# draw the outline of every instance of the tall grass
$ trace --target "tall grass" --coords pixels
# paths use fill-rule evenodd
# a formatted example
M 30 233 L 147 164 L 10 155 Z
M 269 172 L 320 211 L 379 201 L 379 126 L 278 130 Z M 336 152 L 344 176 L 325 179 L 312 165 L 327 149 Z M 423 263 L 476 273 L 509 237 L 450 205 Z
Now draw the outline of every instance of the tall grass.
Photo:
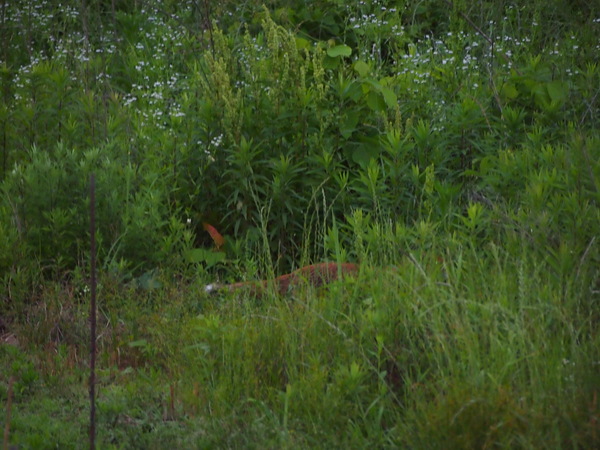
M 134 447 L 153 442 L 190 447 L 349 447 L 474 448 L 487 447 L 552 448 L 590 448 L 598 443 L 596 398 L 599 375 L 598 311 L 593 302 L 598 280 L 598 270 L 583 264 L 581 271 L 561 277 L 528 246 L 510 251 L 491 244 L 483 252 L 466 241 L 441 243 L 435 249 L 399 252 L 395 268 L 363 266 L 359 278 L 316 290 L 308 286 L 284 298 L 268 296 L 259 300 L 238 292 L 221 298 L 206 298 L 196 287 L 178 285 L 144 299 L 133 291 L 106 315 L 100 342 L 105 359 L 103 375 L 99 375 L 98 436 L 101 442 Z M 78 435 L 75 424 L 65 424 L 70 433 L 59 433 L 50 426 L 34 429 L 25 425 L 27 418 L 56 414 L 54 402 L 33 411 L 26 406 L 41 399 L 56 397 L 59 403 L 76 399 L 58 379 L 72 372 L 62 365 L 71 346 L 81 352 L 85 345 L 69 337 L 67 322 L 58 320 L 65 309 L 53 317 L 63 336 L 61 345 L 31 367 L 13 367 L 20 379 L 12 429 L 14 443 L 26 443 L 43 432 L 54 442 L 67 444 Z M 31 344 L 48 340 L 34 324 L 19 336 L 29 336 Z M 25 354 L 2 347 L 2 359 L 28 360 Z M 45 291 L 44 300 L 49 306 L 64 301 L 59 292 Z M 22 382 L 27 369 L 37 374 L 27 387 Z M 75 415 L 81 421 L 85 414 L 81 411 Z M 86 322 L 83 313 L 76 321 Z M 110 302 L 109 291 L 103 297 Z

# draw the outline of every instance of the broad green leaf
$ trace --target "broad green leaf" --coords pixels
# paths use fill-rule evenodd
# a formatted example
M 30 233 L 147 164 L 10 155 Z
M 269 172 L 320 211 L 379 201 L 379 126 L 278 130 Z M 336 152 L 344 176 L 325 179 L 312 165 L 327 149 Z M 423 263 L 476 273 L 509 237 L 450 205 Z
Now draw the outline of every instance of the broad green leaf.
M 365 79 L 363 83 L 363 89 L 367 92 L 370 90 L 369 87 L 370 86 L 374 87 L 376 90 L 381 91 L 382 87 L 382 85 L 377 81 L 373 79 Z
M 377 91 L 370 91 L 367 95 L 367 104 L 371 110 L 378 112 L 386 110 L 386 104 L 383 97 L 381 93 Z
M 353 161 L 360 165 L 363 169 L 367 167 L 372 159 L 378 157 L 379 152 L 376 146 L 372 146 L 367 144 L 363 144 L 356 148 L 352 152 L 352 157 Z
M 362 78 L 366 77 L 370 72 L 370 68 L 368 64 L 361 60 L 358 60 L 354 65 L 354 69 L 359 75 Z
M 340 62 L 340 58 L 331 57 L 327 55 L 323 58 L 323 67 L 326 69 L 335 69 L 339 66 Z
M 207 249 L 201 248 L 196 248 L 198 249 L 193 249 L 187 252 L 186 256 L 186 260 L 190 263 L 204 263 L 208 267 L 214 266 L 216 264 L 225 260 L 226 256 L 225 252 L 215 252 Z
M 296 47 L 299 50 L 307 49 L 310 48 L 310 43 L 308 40 L 301 37 L 295 37 Z
M 359 115 L 357 111 L 348 111 L 344 116 L 340 124 L 340 134 L 346 139 L 348 139 L 356 129 L 357 124 L 359 119 Z
M 389 88 L 384 86 L 381 88 L 381 92 L 385 101 L 385 102 L 389 108 L 394 108 L 397 104 L 397 98 L 396 94 Z
M 197 249 L 193 249 L 188 251 L 185 256 L 186 256 L 186 260 L 190 263 L 194 263 L 203 262 L 205 261 L 205 255 L 208 251 L 205 249 L 199 248 Z
M 140 276 L 137 280 L 137 284 L 139 288 L 147 291 L 162 288 L 162 283 L 156 278 L 154 269 L 150 271 L 146 272 Z
M 347 57 L 351 56 L 352 52 L 352 50 L 349 46 L 345 45 L 338 45 L 327 49 L 327 55 L 334 58 L 342 56 Z
M 567 84 L 560 81 L 556 80 L 550 82 L 546 85 L 549 96 L 552 101 L 562 103 L 566 98 L 568 94 L 569 90 Z

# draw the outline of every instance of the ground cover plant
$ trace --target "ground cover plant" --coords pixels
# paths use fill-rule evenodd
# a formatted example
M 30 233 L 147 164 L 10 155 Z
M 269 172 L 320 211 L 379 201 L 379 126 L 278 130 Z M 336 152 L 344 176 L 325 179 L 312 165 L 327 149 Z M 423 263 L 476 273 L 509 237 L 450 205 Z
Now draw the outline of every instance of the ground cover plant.
M 89 336 L 89 175 L 95 173 L 98 274 L 97 443 L 102 448 L 292 447 L 297 448 L 592 448 L 600 446 L 599 410 L 600 184 L 600 8 L 592 2 L 540 1 L 279 1 L 38 1 L 3 2 L 0 7 L 0 192 L 0 399 L 7 413 L 1 416 L 6 444 L 24 448 L 78 448 L 87 443 Z M 359 275 L 321 287 L 305 285 L 282 296 L 274 290 L 257 299 L 245 290 L 208 296 L 203 287 L 206 283 L 266 279 L 321 261 L 360 263 Z

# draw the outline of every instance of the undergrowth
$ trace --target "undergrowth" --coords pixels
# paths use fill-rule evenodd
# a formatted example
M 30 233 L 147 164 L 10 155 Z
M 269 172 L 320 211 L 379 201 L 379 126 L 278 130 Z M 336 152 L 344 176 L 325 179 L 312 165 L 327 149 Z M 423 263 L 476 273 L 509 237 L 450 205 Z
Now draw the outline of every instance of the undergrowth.
M 217 447 L 364 447 L 469 448 L 493 446 L 539 448 L 591 448 L 598 442 L 596 393 L 599 380 L 598 311 L 594 304 L 598 272 L 580 260 L 582 271 L 562 277 L 528 247 L 509 252 L 490 243 L 484 255 L 468 242 L 448 242 L 429 251 L 417 250 L 398 258 L 394 270 L 363 266 L 359 278 L 316 290 L 308 286 L 284 298 L 271 295 L 259 300 L 240 294 L 209 298 L 197 286 L 174 284 L 148 295 L 114 286 L 102 279 L 99 340 L 101 360 L 98 386 L 99 438 L 104 445 L 130 448 L 180 446 L 188 448 Z M 81 336 L 87 325 L 87 307 L 70 298 L 63 288 L 47 288 L 39 295 L 46 312 L 29 311 L 30 319 L 13 330 L 20 340 L 19 348 L 2 345 L 2 362 L 17 379 L 14 389 L 15 410 L 11 433 L 13 443 L 38 448 L 48 441 L 67 448 L 85 440 L 86 346 Z

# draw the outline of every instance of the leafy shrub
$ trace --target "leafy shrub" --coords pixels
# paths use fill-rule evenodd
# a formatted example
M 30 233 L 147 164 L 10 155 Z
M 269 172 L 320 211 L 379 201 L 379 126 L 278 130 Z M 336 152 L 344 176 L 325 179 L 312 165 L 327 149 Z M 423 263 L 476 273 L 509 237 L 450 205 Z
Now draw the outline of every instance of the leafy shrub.
M 501 162 L 502 156 L 530 147 L 534 153 L 549 143 L 554 148 L 572 137 L 573 123 L 579 123 L 591 134 L 586 157 L 593 162 L 593 131 L 598 114 L 594 102 L 599 74 L 583 45 L 593 34 L 594 22 L 570 9 L 536 2 L 526 8 L 486 3 L 477 8 L 464 2 L 453 2 L 450 16 L 445 3 L 372 1 L 352 4 L 330 0 L 292 6 L 284 2 L 270 2 L 270 12 L 253 1 L 242 4 L 224 1 L 188 8 L 169 3 L 141 10 L 122 4 L 110 10 L 95 2 L 78 20 L 70 3 L 48 23 L 33 13 L 25 17 L 11 4 L 8 9 L 11 26 L 2 31 L 10 36 L 29 19 L 33 38 L 21 44 L 9 39 L 8 55 L 24 49 L 32 56 L 21 66 L 8 57 L 2 67 L 2 94 L 7 104 L 0 109 L 3 178 L 18 164 L 17 174 L 28 166 L 31 153 L 48 153 L 48 161 L 36 155 L 36 169 L 62 179 L 59 185 L 85 187 L 60 171 L 57 141 L 78 155 L 97 147 L 111 164 L 120 164 L 128 194 L 119 195 L 118 204 L 128 204 L 124 226 L 103 241 L 102 253 L 126 255 L 131 267 L 165 259 L 157 240 L 135 244 L 123 238 L 163 229 L 172 248 L 182 249 L 176 236 L 186 230 L 188 245 L 205 246 L 210 242 L 201 227 L 206 220 L 228 234 L 238 250 L 242 241 L 247 255 L 269 254 L 282 271 L 303 259 L 320 259 L 329 252 L 325 241 L 335 222 L 342 228 L 359 209 L 377 222 L 397 222 L 401 225 L 442 223 L 445 230 L 466 230 L 482 239 L 489 237 L 489 211 L 516 193 L 507 179 L 523 184 L 525 166 L 518 170 Z M 55 198 L 56 206 L 36 223 L 65 237 L 42 252 L 47 259 L 57 252 L 68 256 L 63 268 L 82 261 L 71 235 L 80 236 L 86 225 L 66 199 Z M 546 44 L 566 30 L 568 16 L 593 30 L 569 35 L 553 47 Z M 85 37 L 86 18 L 90 45 L 83 50 L 66 36 Z M 532 34 L 522 38 L 514 23 L 534 22 Z M 594 203 L 593 190 L 585 189 L 579 201 Z M 242 28 L 230 17 L 246 17 L 247 26 Z M 568 191 L 574 184 L 570 174 L 561 186 Z M 7 220 L 14 216 L 15 204 L 4 211 Z M 124 200 L 133 194 L 142 206 Z M 562 70 L 562 61 L 572 62 L 572 69 Z M 29 230 L 31 239 L 40 242 L 42 237 Z M 152 28 L 142 19 L 152 14 Z M 179 217 L 190 219 L 189 227 L 183 226 Z M 8 189 L 15 195 L 14 178 Z M 586 183 L 597 183 L 595 174 Z M 35 8 L 51 9 L 49 3 Z M 507 221 L 502 214 L 493 220 Z
M 17 166 L 3 183 L 3 208 L 11 214 L 18 230 L 18 240 L 13 238 L 12 245 L 18 245 L 29 259 L 38 260 L 56 275 L 85 263 L 89 257 L 89 175 L 96 172 L 97 200 L 96 213 L 100 260 L 106 269 L 117 269 L 134 273 L 167 263 L 174 248 L 185 240 L 185 228 L 169 226 L 171 213 L 166 195 L 169 191 L 160 179 L 148 173 L 144 175 L 131 165 L 116 157 L 110 146 L 78 152 L 59 144 L 54 149 L 51 155 L 34 147 L 30 153 L 28 166 Z M 175 230 L 176 234 L 168 241 L 165 236 Z M 11 235 L 3 236 L 5 244 Z M 110 158 L 102 155 L 109 151 Z

